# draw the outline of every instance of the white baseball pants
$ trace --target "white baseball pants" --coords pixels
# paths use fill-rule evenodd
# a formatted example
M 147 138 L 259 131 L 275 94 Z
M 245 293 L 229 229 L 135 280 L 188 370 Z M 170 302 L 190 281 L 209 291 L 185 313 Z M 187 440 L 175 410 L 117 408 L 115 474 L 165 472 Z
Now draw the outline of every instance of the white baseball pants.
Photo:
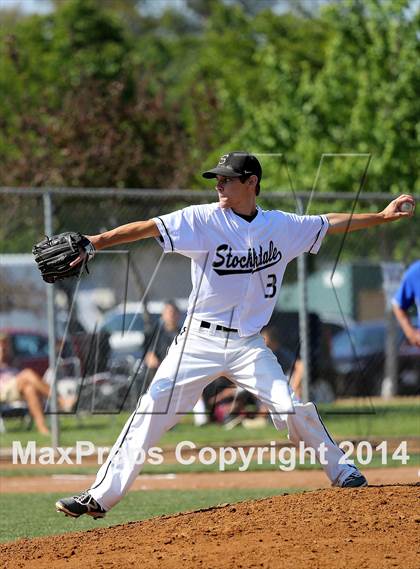
M 149 449 L 157 444 L 162 435 L 179 421 L 182 415 L 192 410 L 207 384 L 220 376 L 224 376 L 253 394 L 269 408 L 276 428 L 281 429 L 287 426 L 291 442 L 296 445 L 302 440 L 307 447 L 318 449 L 322 442 L 327 449 L 326 455 L 328 464 L 323 466 L 328 477 L 334 485 L 340 485 L 347 476 L 355 470 L 355 466 L 338 463 L 343 454 L 334 442 L 321 422 L 315 406 L 311 403 L 303 404 L 297 401 L 290 392 L 286 376 L 273 353 L 267 348 L 260 334 L 242 338 L 236 333 L 217 332 L 213 324 L 210 329 L 200 328 L 200 322 L 192 319 L 186 332 L 177 336 L 157 372 L 148 390 L 140 399 L 136 409 L 127 421 L 107 459 L 98 472 L 95 482 L 88 493 L 107 511 L 122 499 L 141 470 L 142 464 L 139 460 Z

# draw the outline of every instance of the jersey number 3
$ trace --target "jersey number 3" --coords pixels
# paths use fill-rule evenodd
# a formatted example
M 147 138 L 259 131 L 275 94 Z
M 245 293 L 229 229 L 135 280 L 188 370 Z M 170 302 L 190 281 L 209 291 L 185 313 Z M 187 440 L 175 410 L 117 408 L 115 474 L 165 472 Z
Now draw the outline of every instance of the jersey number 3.
M 266 285 L 265 295 L 264 293 L 265 298 L 272 298 L 276 295 L 277 289 L 276 285 L 277 281 L 277 278 L 275 274 L 269 274 L 268 277 L 268 281 Z

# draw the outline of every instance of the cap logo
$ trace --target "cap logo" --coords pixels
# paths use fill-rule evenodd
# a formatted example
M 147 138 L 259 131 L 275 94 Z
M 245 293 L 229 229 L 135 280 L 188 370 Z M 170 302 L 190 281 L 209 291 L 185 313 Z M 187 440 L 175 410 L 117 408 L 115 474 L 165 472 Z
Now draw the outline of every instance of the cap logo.
M 224 155 L 220 157 L 218 165 L 224 165 L 227 160 L 229 155 L 227 154 L 225 155 Z

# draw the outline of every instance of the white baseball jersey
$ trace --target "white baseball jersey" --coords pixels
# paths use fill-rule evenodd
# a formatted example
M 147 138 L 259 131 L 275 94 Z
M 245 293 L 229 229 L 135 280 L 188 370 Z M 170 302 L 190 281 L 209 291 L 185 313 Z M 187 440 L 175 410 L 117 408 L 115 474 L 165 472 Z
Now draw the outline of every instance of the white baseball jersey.
M 329 226 L 326 216 L 305 216 L 279 211 L 265 211 L 257 206 L 257 215 L 250 223 L 227 208 L 221 208 L 218 203 L 193 206 L 154 218 L 161 235 L 158 241 L 166 252 L 176 252 L 191 258 L 192 291 L 190 297 L 188 314 L 193 312 L 195 318 L 237 329 L 241 338 L 258 333 L 271 317 L 287 264 L 303 252 L 317 253 Z
M 254 395 L 268 408 L 277 429 L 288 428 L 290 440 L 296 445 L 302 440 L 307 448 L 320 449 L 322 444 L 328 453 L 328 461 L 323 464 L 326 474 L 334 485 L 341 486 L 350 475 L 358 474 L 357 468 L 342 461 L 343 454 L 321 422 L 315 406 L 311 403 L 303 404 L 291 396 L 288 382 L 279 363 L 258 332 L 271 316 L 287 263 L 302 252 L 317 252 L 328 227 L 326 216 L 300 216 L 279 211 L 265 211 L 259 208 L 256 217 L 249 223 L 229 209 L 221 209 L 217 203 L 189 207 L 154 219 L 162 236 L 160 240 L 165 252 L 177 252 L 192 258 L 192 289 L 188 314 L 194 314 L 187 331 L 185 326 L 170 347 L 147 392 L 141 397 L 135 410 L 128 420 L 88 493 L 106 510 L 112 508 L 130 488 L 142 467 L 139 457 L 158 442 L 163 433 L 177 423 L 182 415 L 194 408 L 204 388 L 214 379 L 223 376 Z M 219 330 L 215 327 L 202 326 L 200 319 L 239 330 L 237 332 Z

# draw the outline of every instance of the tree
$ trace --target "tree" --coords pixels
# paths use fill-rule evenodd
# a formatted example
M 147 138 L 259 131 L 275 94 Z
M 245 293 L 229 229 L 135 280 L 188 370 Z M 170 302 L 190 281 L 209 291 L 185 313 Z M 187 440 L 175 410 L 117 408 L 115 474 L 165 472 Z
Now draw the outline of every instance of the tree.
M 135 61 L 134 50 L 123 29 L 114 18 L 99 8 L 94 0 L 73 0 L 48 17 L 35 17 L 18 25 L 0 61 L 0 66 L 5 72 L 0 81 L 4 94 L 2 105 L 3 136 L 0 140 L 3 158 L 0 164 L 1 183 L 13 185 L 126 186 L 171 187 L 179 183 L 181 170 L 179 157 L 185 150 L 176 102 L 167 104 L 162 87 L 144 76 L 144 67 Z
M 416 174 L 416 149 L 419 141 L 416 126 L 420 103 L 416 93 L 419 43 L 417 34 L 419 15 L 408 13 L 409 3 L 372 0 L 335 3 L 327 6 L 313 24 L 324 29 L 324 37 L 316 53 L 314 38 L 308 43 L 319 60 L 301 57 L 300 65 L 290 65 L 290 59 L 283 57 L 274 41 L 267 42 L 259 52 L 260 75 L 264 80 L 266 94 L 251 124 L 244 131 L 244 137 L 267 152 L 284 152 L 293 168 L 295 178 L 300 187 L 311 188 L 322 153 L 371 153 L 373 158 L 369 171 L 368 184 L 369 191 L 411 192 L 420 190 Z M 317 191 L 356 191 L 367 157 L 335 159 L 328 169 L 323 170 Z M 255 108 L 254 101 L 249 101 L 249 109 Z

